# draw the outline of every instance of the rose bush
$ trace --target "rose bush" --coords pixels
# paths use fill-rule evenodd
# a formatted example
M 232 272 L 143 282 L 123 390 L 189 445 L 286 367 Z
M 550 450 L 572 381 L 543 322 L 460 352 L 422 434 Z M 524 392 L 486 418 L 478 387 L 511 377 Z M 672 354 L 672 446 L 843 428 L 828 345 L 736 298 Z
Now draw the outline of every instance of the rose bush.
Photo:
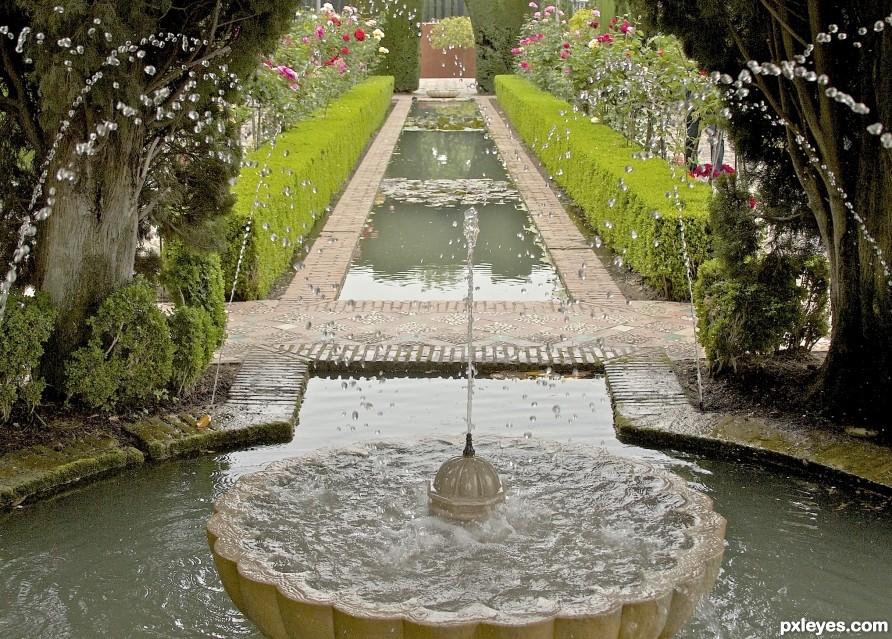
M 281 40 L 277 49 L 259 64 L 258 69 L 247 88 L 246 108 L 242 114 L 250 132 L 254 147 L 321 109 L 368 76 L 385 52 L 378 44 L 384 35 L 374 17 L 361 15 L 356 8 L 346 5 L 339 14 L 326 2 L 320 11 L 301 10 L 296 13 L 288 33 Z
M 693 62 L 685 57 L 678 41 L 670 36 L 645 37 L 627 18 L 614 18 L 602 25 L 599 9 L 580 10 L 568 22 L 562 10 L 554 6 L 547 6 L 536 11 L 523 25 L 521 39 L 514 51 L 520 73 L 539 87 L 568 102 L 576 109 L 608 125 L 663 158 L 670 158 L 683 152 L 687 123 L 699 119 L 704 125 L 718 122 L 721 108 L 719 95 L 710 79 L 701 74 Z

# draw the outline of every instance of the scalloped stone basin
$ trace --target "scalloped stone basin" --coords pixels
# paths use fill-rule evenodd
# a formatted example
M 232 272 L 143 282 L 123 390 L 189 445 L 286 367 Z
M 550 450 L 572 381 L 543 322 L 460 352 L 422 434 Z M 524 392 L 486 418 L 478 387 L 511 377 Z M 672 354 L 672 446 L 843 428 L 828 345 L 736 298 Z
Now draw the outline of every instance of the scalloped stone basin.
M 271 639 L 654 639 L 674 636 L 715 581 L 723 555 L 724 519 L 713 511 L 709 498 L 689 488 L 681 478 L 636 460 L 613 456 L 597 448 L 528 439 L 482 440 L 476 447 L 499 468 L 510 496 L 484 521 L 458 524 L 427 514 L 427 489 L 439 463 L 459 448 L 459 440 L 422 439 L 381 442 L 355 449 L 325 449 L 303 457 L 280 461 L 257 473 L 240 478 L 234 488 L 218 499 L 206 531 L 224 587 L 239 609 Z

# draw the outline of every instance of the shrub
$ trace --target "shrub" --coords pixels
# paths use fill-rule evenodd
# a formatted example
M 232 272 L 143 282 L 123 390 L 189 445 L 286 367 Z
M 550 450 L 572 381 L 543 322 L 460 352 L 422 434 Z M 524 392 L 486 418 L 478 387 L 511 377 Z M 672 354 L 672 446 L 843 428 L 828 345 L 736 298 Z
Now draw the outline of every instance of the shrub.
M 694 291 L 694 295 L 698 316 L 699 339 L 714 370 L 718 371 L 729 365 L 735 372 L 740 359 L 747 355 L 768 356 L 779 350 L 799 314 L 800 290 L 796 282 L 797 273 L 794 260 L 778 254 L 771 254 L 755 262 L 745 276 L 729 278 L 720 260 L 714 259 L 702 264 Z
M 172 341 L 175 347 L 171 382 L 177 394 L 192 385 L 199 375 L 211 362 L 215 349 L 222 344 L 226 319 L 224 287 L 219 255 L 191 249 L 174 240 L 165 244 L 164 257 L 164 268 L 161 274 L 161 280 L 177 309 L 169 320 Z
M 297 124 L 278 139 L 274 153 L 267 144 L 248 156 L 234 191 L 237 197 L 231 218 L 226 251 L 221 256 L 227 291 L 231 290 L 232 281 L 243 242 L 247 241 L 236 290 L 238 299 L 256 299 L 265 297 L 274 281 L 290 267 L 295 247 L 301 244 L 326 206 L 347 179 L 369 140 L 384 120 L 392 99 L 393 77 L 373 77 L 350 90 L 329 106 L 325 114 Z M 252 220 L 246 241 L 245 232 L 248 220 Z
M 30 411 L 39 403 L 46 384 L 43 379 L 34 376 L 43 353 L 44 344 L 51 334 L 56 315 L 48 296 L 39 294 L 32 298 L 13 290 L 9 296 L 4 316 L 0 320 L 0 423 L 8 420 L 15 405 L 22 401 Z
M 112 293 L 100 306 L 96 315 L 87 320 L 90 336 L 87 345 L 74 352 L 66 367 L 66 392 L 68 399 L 77 398 L 92 407 L 110 410 L 121 404 L 132 404 L 139 401 L 161 396 L 171 376 L 174 348 L 163 313 L 156 307 L 154 290 L 143 277 L 137 276 L 130 284 Z
M 689 181 L 685 168 L 679 178 L 673 178 L 672 166 L 657 157 L 641 161 L 641 149 L 610 128 L 575 113 L 568 103 L 534 87 L 527 80 L 514 76 L 499 76 L 495 82 L 500 105 L 517 131 L 558 183 L 583 210 L 588 223 L 600 234 L 606 244 L 649 284 L 671 299 L 689 300 L 685 260 L 687 253 L 694 276 L 698 265 L 708 257 L 708 243 L 706 235 L 707 207 L 712 194 L 708 185 Z M 680 225 L 684 224 L 685 244 L 683 248 L 680 232 Z
M 201 307 L 207 312 L 212 324 L 208 340 L 214 349 L 221 344 L 226 319 L 224 283 L 219 255 L 190 248 L 174 240 L 166 244 L 164 250 L 164 266 L 159 279 L 176 307 Z
M 474 33 L 470 18 L 463 16 L 450 17 L 445 18 L 435 25 L 432 30 L 430 36 L 431 46 L 436 49 L 465 48 L 472 48 L 474 45 Z
M 811 348 L 827 329 L 828 270 L 826 260 L 789 241 L 773 247 L 766 253 L 762 252 L 763 232 L 752 209 L 754 201 L 746 184 L 731 176 L 723 176 L 715 181 L 717 193 L 710 206 L 709 219 L 715 258 L 701 266 L 694 292 L 698 318 L 699 338 L 714 369 L 718 371 L 729 365 L 735 372 L 740 359 L 746 356 L 768 356 L 783 348 Z
M 177 395 L 181 394 L 184 388 L 190 388 L 212 360 L 216 345 L 208 336 L 219 332 L 207 310 L 199 306 L 180 306 L 168 319 L 171 337 L 174 347 L 172 366 L 171 382 Z
M 466 0 L 466 5 L 475 31 L 476 59 L 476 83 L 478 93 L 492 94 L 495 90 L 495 76 L 510 73 L 514 63 L 511 50 L 516 44 L 524 18 L 531 11 L 526 0 Z
M 383 29 L 386 34 L 380 43 L 388 51 L 384 60 L 375 70 L 378 75 L 393 76 L 394 82 L 393 90 L 397 92 L 413 92 L 419 87 L 420 41 L 420 24 L 422 13 L 422 0 L 408 0 L 404 2 L 386 2 L 384 8 L 388 12 L 384 19 Z
M 829 330 L 829 286 L 830 282 L 829 265 L 827 259 L 820 255 L 813 255 L 805 258 L 801 269 L 800 284 L 800 303 L 801 311 L 790 331 L 787 341 L 787 348 L 795 348 L 799 347 L 811 350 L 820 338 L 827 334 Z

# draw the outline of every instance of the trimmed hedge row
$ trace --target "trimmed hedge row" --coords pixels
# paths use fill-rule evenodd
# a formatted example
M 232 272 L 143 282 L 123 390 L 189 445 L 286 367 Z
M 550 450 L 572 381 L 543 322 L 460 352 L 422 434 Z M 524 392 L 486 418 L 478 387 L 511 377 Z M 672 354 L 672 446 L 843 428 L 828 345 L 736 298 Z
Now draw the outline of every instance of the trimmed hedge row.
M 253 216 L 235 294 L 240 300 L 265 298 L 275 280 L 290 267 L 295 248 L 312 229 L 316 220 L 350 175 L 354 166 L 374 133 L 383 122 L 391 103 L 394 83 L 391 76 L 374 76 L 348 91 L 315 118 L 300 122 L 280 136 L 272 148 L 268 142 L 247 157 L 234 192 L 237 198 L 231 217 L 226 250 L 221 257 L 226 281 L 226 292 L 230 291 L 248 220 Z
M 589 223 L 601 236 L 606 244 L 649 284 L 671 299 L 690 300 L 679 221 L 683 220 L 685 240 L 694 278 L 698 265 L 708 259 L 709 245 L 706 229 L 711 188 L 707 185 L 673 178 L 668 163 L 658 158 L 643 160 L 632 157 L 641 150 L 609 127 L 591 122 L 588 118 L 574 114 L 568 103 L 538 89 L 521 77 L 503 75 L 496 78 L 496 93 L 501 107 L 521 136 L 558 183 L 583 210 Z

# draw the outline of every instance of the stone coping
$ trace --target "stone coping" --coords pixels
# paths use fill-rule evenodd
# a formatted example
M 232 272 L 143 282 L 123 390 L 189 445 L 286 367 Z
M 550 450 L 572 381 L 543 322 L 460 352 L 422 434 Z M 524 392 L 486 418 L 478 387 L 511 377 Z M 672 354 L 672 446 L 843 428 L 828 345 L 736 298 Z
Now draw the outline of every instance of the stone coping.
M 725 413 L 700 411 L 689 402 L 665 356 L 658 353 L 639 353 L 604 364 L 613 405 L 615 430 L 622 441 L 650 447 L 684 449 L 726 459 L 730 452 L 737 459 L 782 467 L 801 474 L 823 477 L 886 494 L 892 494 L 892 449 L 861 438 L 824 430 L 795 427 L 780 420 Z
M 244 361 L 226 401 L 216 410 L 211 424 L 205 425 L 195 415 L 171 414 L 126 427 L 138 442 L 136 447 L 122 447 L 110 437 L 86 436 L 64 449 L 38 446 L 0 456 L 0 508 L 7 509 L 144 463 L 260 444 L 289 441 L 293 435 L 297 412 L 310 372 L 369 375 L 380 371 L 427 374 L 459 371 L 466 360 L 466 350 L 458 349 L 448 357 L 431 349 L 410 362 L 400 350 L 381 353 L 374 361 L 338 359 L 322 348 L 308 357 L 285 352 L 271 352 L 257 349 Z M 558 373 L 605 372 L 613 405 L 615 429 L 620 440 L 645 446 L 690 450 L 711 456 L 747 459 L 812 476 L 819 476 L 886 494 L 892 494 L 892 450 L 863 439 L 826 431 L 794 428 L 777 420 L 699 411 L 688 402 L 664 353 L 638 353 L 599 361 L 593 351 L 551 353 L 546 356 L 517 359 L 515 353 L 502 349 L 478 349 L 476 358 L 481 372 L 551 370 Z

